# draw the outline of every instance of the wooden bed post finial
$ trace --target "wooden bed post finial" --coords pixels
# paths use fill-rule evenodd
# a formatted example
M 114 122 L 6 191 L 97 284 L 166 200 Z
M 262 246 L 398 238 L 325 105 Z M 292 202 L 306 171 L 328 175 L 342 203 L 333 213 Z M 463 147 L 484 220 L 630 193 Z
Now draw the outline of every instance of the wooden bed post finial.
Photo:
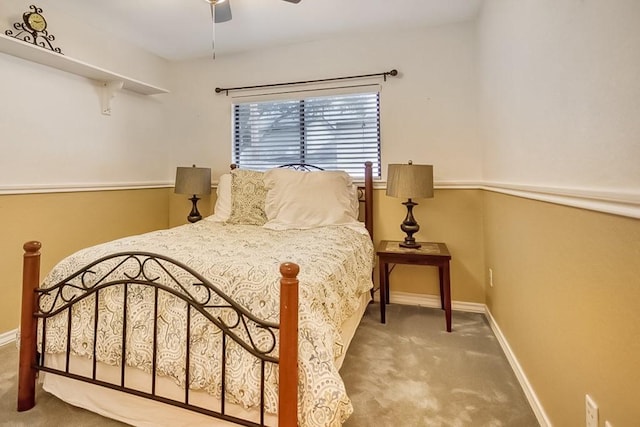
M 28 241 L 23 246 L 24 252 L 23 261 L 23 281 L 20 334 L 20 349 L 17 411 L 25 411 L 32 408 L 35 404 L 35 395 L 36 373 L 34 366 L 36 364 L 37 324 L 33 316 L 36 303 L 36 295 L 34 291 L 39 287 L 40 255 L 41 242 L 35 241 Z
M 293 284 L 291 280 L 295 281 L 296 286 L 298 282 L 297 280 L 297 276 L 299 272 L 299 267 L 296 263 L 286 262 L 280 265 L 280 272 L 284 279 L 287 279 L 287 284 Z
M 280 265 L 281 280 L 280 299 L 280 331 L 279 354 L 279 398 L 278 421 L 279 427 L 297 427 L 298 368 L 298 279 L 299 267 L 296 263 L 287 262 Z

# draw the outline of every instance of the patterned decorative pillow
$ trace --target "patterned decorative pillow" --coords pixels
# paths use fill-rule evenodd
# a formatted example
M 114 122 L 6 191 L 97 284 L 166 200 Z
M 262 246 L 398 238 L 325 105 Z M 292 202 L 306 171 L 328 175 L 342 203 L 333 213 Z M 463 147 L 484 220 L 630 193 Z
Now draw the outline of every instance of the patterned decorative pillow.
M 264 207 L 267 191 L 263 180 L 264 172 L 249 170 L 235 169 L 231 171 L 232 182 L 231 187 L 231 213 L 226 223 L 233 224 L 264 225 L 267 220 Z

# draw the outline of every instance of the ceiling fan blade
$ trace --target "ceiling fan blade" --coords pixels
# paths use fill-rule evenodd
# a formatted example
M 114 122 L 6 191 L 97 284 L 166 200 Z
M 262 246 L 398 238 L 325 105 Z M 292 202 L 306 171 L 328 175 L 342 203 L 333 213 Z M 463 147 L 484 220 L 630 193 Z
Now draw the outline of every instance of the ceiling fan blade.
M 230 0 L 226 0 L 226 1 L 215 4 L 215 23 L 220 23 L 228 21 L 232 19 L 232 15 L 230 5 Z
M 302 0 L 283 0 L 285 1 L 296 4 L 300 2 Z

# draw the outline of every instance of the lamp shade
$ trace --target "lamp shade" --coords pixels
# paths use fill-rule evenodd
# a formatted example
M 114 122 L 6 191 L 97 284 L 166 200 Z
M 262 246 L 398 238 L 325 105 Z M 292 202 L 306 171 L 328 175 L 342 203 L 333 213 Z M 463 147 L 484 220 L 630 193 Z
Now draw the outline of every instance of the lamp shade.
M 175 185 L 175 193 L 182 194 L 198 195 L 209 194 L 211 193 L 211 168 L 202 168 L 193 166 L 194 167 L 177 167 Z
M 389 164 L 388 167 L 386 195 L 393 197 L 410 199 L 415 198 L 433 198 L 433 165 L 414 165 L 411 161 L 407 164 Z

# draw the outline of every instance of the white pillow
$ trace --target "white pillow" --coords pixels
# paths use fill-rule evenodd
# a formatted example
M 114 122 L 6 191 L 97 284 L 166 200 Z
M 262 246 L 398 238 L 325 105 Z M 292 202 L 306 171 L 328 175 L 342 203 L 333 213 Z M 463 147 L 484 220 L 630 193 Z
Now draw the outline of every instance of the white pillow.
M 226 222 L 231 214 L 232 199 L 231 192 L 232 178 L 230 173 L 227 173 L 220 176 L 216 192 L 217 196 L 216 202 L 214 208 L 214 214 L 209 217 L 212 221 Z
M 351 177 L 344 171 L 319 171 L 307 172 L 288 169 L 273 169 L 266 172 L 264 178 L 265 185 L 268 190 L 265 203 L 265 212 L 268 220 L 264 227 L 277 230 L 296 229 L 304 229 L 334 225 L 342 225 L 358 223 L 357 214 L 354 210 L 354 190 Z

